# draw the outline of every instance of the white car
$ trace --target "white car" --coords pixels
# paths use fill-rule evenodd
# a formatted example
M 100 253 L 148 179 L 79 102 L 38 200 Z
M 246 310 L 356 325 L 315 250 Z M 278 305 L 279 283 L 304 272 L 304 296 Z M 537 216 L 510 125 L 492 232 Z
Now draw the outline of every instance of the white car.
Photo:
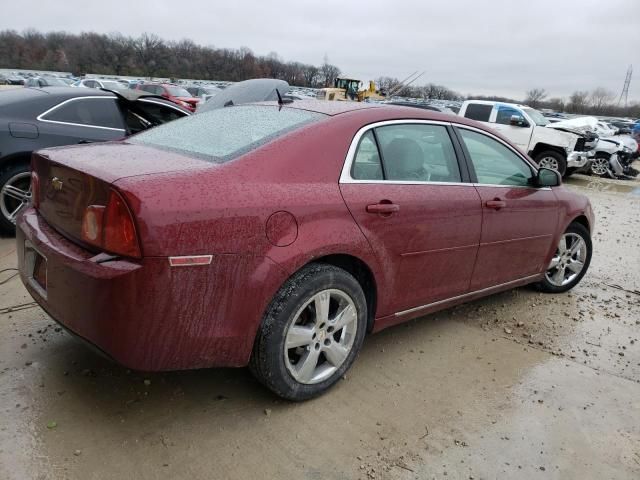
M 546 127 L 552 123 L 538 111 L 528 106 L 501 102 L 473 100 L 463 102 L 458 115 L 488 124 L 524 151 L 540 166 L 555 169 L 563 175 L 569 174 L 573 171 L 586 165 L 588 161 L 587 151 L 591 149 L 584 138 L 580 135 L 554 129 Z
M 88 78 L 90 79 L 86 79 L 80 80 L 72 86 L 86 88 L 103 88 L 112 90 L 115 89 L 120 89 L 127 88 L 119 82 L 114 80 L 109 80 Z

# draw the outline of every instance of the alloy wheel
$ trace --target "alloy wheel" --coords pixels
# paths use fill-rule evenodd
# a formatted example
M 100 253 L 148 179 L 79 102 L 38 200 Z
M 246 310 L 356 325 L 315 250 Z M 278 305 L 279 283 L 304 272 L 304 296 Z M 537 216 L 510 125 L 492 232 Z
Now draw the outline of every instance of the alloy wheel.
M 584 269 L 587 258 L 587 246 L 585 240 L 579 235 L 575 233 L 564 233 L 561 238 L 556 251 L 550 263 L 546 273 L 546 279 L 554 286 L 561 287 L 571 283 Z
M 602 176 L 606 174 L 607 172 L 609 162 L 606 158 L 600 157 L 596 157 L 592 162 L 590 167 L 591 171 L 594 175 Z
M 319 292 L 310 298 L 298 311 L 290 324 L 286 334 L 284 348 L 284 358 L 287 369 L 297 382 L 305 384 L 315 384 L 327 379 L 344 363 L 353 348 L 358 326 L 358 315 L 354 301 L 344 291 L 336 289 L 328 289 Z
M 541 158 L 539 162 L 539 167 L 549 168 L 554 170 L 559 171 L 559 165 L 557 159 L 551 156 L 546 156 L 542 158 Z
M 31 198 L 31 185 L 29 172 L 20 172 L 12 177 L 5 183 L 0 191 L 0 210 L 3 216 L 12 223 L 15 224 L 17 215 L 21 209 L 29 203 Z

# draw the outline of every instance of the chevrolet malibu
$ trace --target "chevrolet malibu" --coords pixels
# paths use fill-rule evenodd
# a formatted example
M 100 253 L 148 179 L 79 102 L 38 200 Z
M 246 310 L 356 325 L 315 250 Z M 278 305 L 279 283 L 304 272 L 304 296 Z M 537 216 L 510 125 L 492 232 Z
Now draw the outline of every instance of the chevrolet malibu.
M 471 120 L 419 109 L 340 102 L 301 101 L 283 105 L 266 103 L 226 107 L 179 120 L 115 143 L 45 149 L 32 156 L 32 204 L 17 217 L 17 239 L 20 275 L 31 296 L 60 324 L 128 368 L 149 371 L 248 365 L 259 381 L 284 398 L 301 401 L 320 394 L 337 382 L 355 361 L 366 334 L 470 300 L 531 283 L 545 292 L 562 293 L 574 287 L 586 272 L 591 258 L 594 217 L 588 199 L 562 187 L 556 171 L 540 168 L 499 134 Z

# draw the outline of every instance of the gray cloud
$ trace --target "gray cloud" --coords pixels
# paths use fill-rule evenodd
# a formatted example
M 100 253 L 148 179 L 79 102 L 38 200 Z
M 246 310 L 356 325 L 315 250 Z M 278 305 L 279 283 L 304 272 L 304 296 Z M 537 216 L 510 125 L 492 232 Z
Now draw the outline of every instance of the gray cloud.
M 83 0 L 58 2 L 32 0 L 28 5 L 13 1 L 3 4 L 1 28 L 49 30 L 114 32 L 135 35 L 148 31 L 167 39 L 189 38 L 201 44 L 235 48 L 245 46 L 260 54 L 276 52 L 285 59 L 320 64 L 325 55 L 344 72 L 365 80 L 384 75 L 404 77 L 416 70 L 427 72 L 418 83 L 434 82 L 446 85 L 462 93 L 495 94 L 523 98 L 526 90 L 535 87 L 546 88 L 551 96 L 567 96 L 576 90 L 588 90 L 601 86 L 619 95 L 628 65 L 635 62 L 638 70 L 631 85 L 630 99 L 640 100 L 640 31 L 640 2 L 636 0 L 540 0 L 527 2 L 514 0 L 452 0 L 441 2 L 419 0 L 391 2 L 370 1 L 352 2 L 329 0 L 309 2 L 280 0 L 268 2 L 240 0 L 234 2 L 141 0 L 135 1 L 111 0 L 94 5 Z

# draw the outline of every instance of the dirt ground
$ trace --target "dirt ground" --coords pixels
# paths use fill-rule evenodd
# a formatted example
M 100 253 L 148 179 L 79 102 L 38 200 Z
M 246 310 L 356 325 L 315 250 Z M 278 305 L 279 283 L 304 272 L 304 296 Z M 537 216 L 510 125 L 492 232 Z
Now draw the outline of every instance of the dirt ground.
M 589 194 L 597 216 L 593 261 L 587 277 L 570 293 L 551 297 L 524 287 L 426 317 L 369 337 L 353 369 L 337 387 L 319 399 L 300 404 L 282 402 L 258 385 L 246 370 L 207 370 L 146 375 L 128 371 L 103 359 L 64 333 L 37 307 L 10 271 L 0 274 L 0 479 L 146 479 L 169 478 L 210 479 L 300 478 L 317 479 L 639 479 L 640 470 L 640 182 L 618 182 L 578 177 L 570 179 L 569 187 Z M 14 239 L 0 238 L 0 269 L 16 266 Z

